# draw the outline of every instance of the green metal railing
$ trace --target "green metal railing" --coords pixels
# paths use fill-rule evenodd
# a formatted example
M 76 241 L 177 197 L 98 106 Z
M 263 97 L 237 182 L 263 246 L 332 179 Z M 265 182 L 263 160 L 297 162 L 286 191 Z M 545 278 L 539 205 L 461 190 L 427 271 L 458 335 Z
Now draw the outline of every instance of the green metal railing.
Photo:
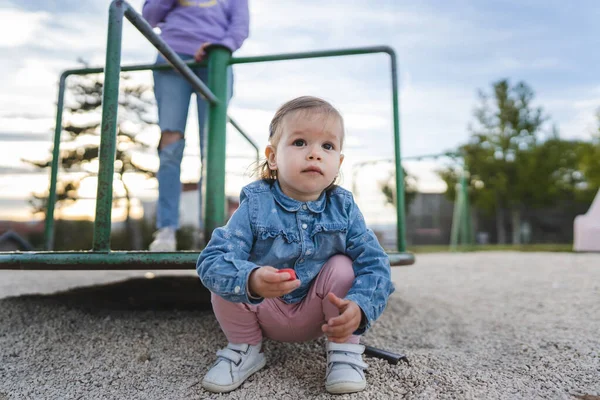
M 392 101 L 395 150 L 395 167 L 397 210 L 397 248 L 399 252 L 406 252 L 405 218 L 404 205 L 405 201 L 404 196 L 404 181 L 403 170 L 401 166 L 401 153 L 398 86 L 397 63 L 395 52 L 391 47 L 385 46 L 375 46 L 349 49 L 282 54 L 248 57 L 241 57 L 232 59 L 230 64 L 240 64 L 305 59 L 372 54 L 381 53 L 389 55 L 390 59 L 392 91 Z
M 389 47 L 383 46 L 348 49 L 233 58 L 227 48 L 215 46 L 209 50 L 208 62 L 204 64 L 185 63 L 155 34 L 150 26 L 126 1 L 115 0 L 110 4 L 105 68 L 88 68 L 65 71 L 60 77 L 56 128 L 55 133 L 48 209 L 46 223 L 46 246 L 49 251 L 53 248 L 53 225 L 62 120 L 65 87 L 67 76 L 104 72 L 103 108 L 100 139 L 98 183 L 92 252 L 50 252 L 0 253 L 0 268 L 45 269 L 110 269 L 187 268 L 197 260 L 198 252 L 157 253 L 110 250 L 111 219 L 112 213 L 114 164 L 116 153 L 117 116 L 120 72 L 163 69 L 173 68 L 180 72 L 209 103 L 208 118 L 206 164 L 206 181 L 205 212 L 205 233 L 208 238 L 213 230 L 225 223 L 225 187 L 226 125 L 228 121 L 250 142 L 257 152 L 257 160 L 259 150 L 255 143 L 246 135 L 236 122 L 227 116 L 227 69 L 229 65 L 238 64 L 384 53 L 390 56 L 395 154 L 397 212 L 397 253 L 390 253 L 391 265 L 408 265 L 414 263 L 414 257 L 406 252 L 404 202 L 404 179 L 401 164 L 397 68 L 395 52 Z M 171 65 L 140 65 L 121 67 L 121 44 L 124 16 L 158 49 Z M 189 67 L 197 65 L 207 65 L 209 78 L 207 86 L 195 76 Z
M 54 249 L 54 217 L 56 201 L 56 194 L 57 180 L 60 161 L 60 151 L 62 128 L 63 128 L 62 121 L 64 105 L 64 98 L 66 90 L 66 84 L 68 77 L 73 76 L 103 73 L 105 69 L 100 67 L 95 68 L 84 68 L 67 70 L 62 73 L 59 80 L 58 91 L 57 108 L 51 165 L 49 193 L 45 223 L 44 235 L 45 241 L 45 249 L 49 251 Z M 150 70 L 165 70 L 174 68 L 168 64 L 159 65 L 155 64 L 141 64 L 143 65 L 122 66 L 120 72 L 130 72 Z M 260 149 L 254 140 L 229 116 L 228 121 L 246 140 L 254 149 L 256 154 L 256 160 L 258 161 L 260 157 Z M 206 65 L 206 62 L 199 63 L 193 62 L 188 62 L 183 64 L 185 64 L 189 69 Z M 193 83 L 197 92 L 203 84 L 194 74 Z

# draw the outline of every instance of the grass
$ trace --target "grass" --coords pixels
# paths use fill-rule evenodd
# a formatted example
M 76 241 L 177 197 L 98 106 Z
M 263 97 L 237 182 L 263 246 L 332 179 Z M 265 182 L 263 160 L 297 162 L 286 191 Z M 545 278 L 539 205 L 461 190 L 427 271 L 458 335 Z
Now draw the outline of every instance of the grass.
M 548 243 L 546 244 L 533 244 L 513 245 L 509 244 L 503 245 L 495 245 L 491 244 L 487 245 L 458 246 L 454 251 L 461 252 L 490 251 L 510 251 L 533 252 L 571 252 L 573 251 L 571 243 L 564 244 L 552 243 Z M 408 246 L 407 251 L 414 253 L 435 253 L 452 251 L 448 245 L 421 245 L 419 246 Z

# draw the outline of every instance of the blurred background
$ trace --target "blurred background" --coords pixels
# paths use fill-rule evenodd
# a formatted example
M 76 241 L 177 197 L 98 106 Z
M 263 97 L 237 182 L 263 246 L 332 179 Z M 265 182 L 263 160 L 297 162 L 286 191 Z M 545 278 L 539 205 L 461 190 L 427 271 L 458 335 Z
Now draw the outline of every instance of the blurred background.
M 458 182 L 464 172 L 468 188 L 473 236 L 478 246 L 495 248 L 515 246 L 550 249 L 571 249 L 574 217 L 587 212 L 600 186 L 600 77 L 598 73 L 600 36 L 600 3 L 590 0 L 568 3 L 556 1 L 440 1 L 400 2 L 395 0 L 335 1 L 250 0 L 250 36 L 235 57 L 379 45 L 389 45 L 396 51 L 399 63 L 402 148 L 407 188 L 407 238 L 409 251 L 449 247 Z M 0 235 L 11 235 L 5 249 L 41 248 L 59 76 L 66 69 L 104 65 L 109 1 L 0 1 L 0 54 Z M 347 130 L 342 186 L 352 190 L 367 220 L 386 248 L 395 247 L 396 215 L 394 208 L 393 136 L 389 61 L 385 54 L 243 65 L 235 66 L 235 93 L 228 112 L 263 149 L 268 140 L 268 124 L 279 105 L 296 96 L 308 94 L 326 98 L 342 111 Z M 116 165 L 112 249 L 145 249 L 152 237 L 157 186 L 154 174 L 158 166 L 156 151 L 159 135 L 150 71 L 123 74 L 120 100 L 118 158 Z M 102 86 L 102 76 L 69 77 L 63 121 L 55 249 L 90 249 L 92 240 Z M 186 133 L 187 144 L 183 166 L 182 227 L 177 245 L 182 249 L 194 249 L 197 226 L 197 185 L 200 163 L 196 116 L 192 106 Z M 236 209 L 240 188 L 253 180 L 254 150 L 232 129 L 228 133 L 227 183 L 228 211 Z M 123 65 L 152 64 L 157 54 L 152 46 L 126 21 L 123 38 Z M 133 0 L 129 2 L 140 12 L 143 0 Z

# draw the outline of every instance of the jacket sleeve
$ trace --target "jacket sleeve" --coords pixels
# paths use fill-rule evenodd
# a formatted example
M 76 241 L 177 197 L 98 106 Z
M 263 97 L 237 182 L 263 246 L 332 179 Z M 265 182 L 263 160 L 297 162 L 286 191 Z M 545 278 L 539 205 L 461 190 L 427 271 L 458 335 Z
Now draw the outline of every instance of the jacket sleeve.
M 142 16 L 152 27 L 156 27 L 159 23 L 163 22 L 165 17 L 177 4 L 177 0 L 146 0 L 142 8 Z
M 353 284 L 345 298 L 354 301 L 362 310 L 366 319 L 366 323 L 361 325 L 355 334 L 360 335 L 370 328 L 373 322 L 379 318 L 386 306 L 389 295 L 394 291 L 391 275 L 389 259 L 384 250 L 380 245 L 373 231 L 367 228 L 362 214 L 352 198 L 350 196 L 351 201 L 349 217 L 349 224 L 346 242 L 346 253 L 353 261 L 353 268 L 355 276 Z
M 242 45 L 244 41 L 249 35 L 249 13 L 248 0 L 232 0 L 231 13 L 227 32 L 224 38 L 216 42 L 215 44 L 220 44 L 230 49 L 232 53 L 239 49 Z
M 212 292 L 231 302 L 258 304 L 262 299 L 249 298 L 247 287 L 248 278 L 251 272 L 260 266 L 248 261 L 254 240 L 254 235 L 251 225 L 249 209 L 249 202 L 246 197 L 241 202 L 239 207 L 230 219 L 226 226 L 214 230 L 211 238 L 205 249 L 201 253 L 197 262 L 197 272 L 203 284 Z

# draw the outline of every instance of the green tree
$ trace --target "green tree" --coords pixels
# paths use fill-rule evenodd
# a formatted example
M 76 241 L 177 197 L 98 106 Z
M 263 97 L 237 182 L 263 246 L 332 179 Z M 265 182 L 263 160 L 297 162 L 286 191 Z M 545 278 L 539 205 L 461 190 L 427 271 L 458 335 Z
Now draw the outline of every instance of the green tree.
M 80 191 L 83 182 L 87 179 L 96 179 L 97 173 L 103 83 L 99 75 L 80 77 L 71 77 L 68 84 L 67 95 L 70 100 L 65 108 L 65 120 L 60 155 L 60 166 L 65 173 L 59 174 L 57 185 L 57 210 L 73 204 L 82 198 Z M 148 144 L 138 139 L 138 135 L 146 127 L 154 122 L 151 111 L 154 100 L 150 87 L 130 82 L 130 77 L 124 74 L 122 80 L 118 114 L 119 118 L 117 130 L 117 147 L 115 165 L 115 205 L 124 199 L 126 210 L 126 237 L 130 239 L 129 248 L 141 249 L 143 245 L 139 221 L 134 221 L 131 216 L 133 194 L 127 182 L 127 176 L 136 174 L 149 178 L 154 177 L 155 173 L 135 161 L 135 154 L 149 148 Z M 32 193 L 30 203 L 34 213 L 45 213 L 47 209 L 48 191 Z M 51 157 L 42 161 L 23 160 L 41 168 L 51 168 Z
M 598 108 L 596 112 L 597 124 L 596 130 L 593 134 L 591 142 L 587 149 L 583 151 L 581 162 L 581 169 L 587 180 L 590 191 L 592 191 L 594 195 L 600 188 L 600 108 Z
M 600 136 L 596 136 L 593 142 L 574 140 L 562 140 L 556 128 L 547 136 L 542 135 L 542 126 L 545 120 L 541 108 L 532 108 L 533 91 L 523 82 L 513 87 L 505 80 L 493 84 L 493 95 L 480 94 L 481 104 L 475 111 L 476 125 L 470 127 L 472 135 L 470 142 L 456 150 L 469 172 L 469 190 L 472 204 L 480 210 L 496 215 L 498 243 L 506 243 L 505 225 L 506 221 L 505 210 L 511 214 L 512 242 L 517 245 L 520 241 L 521 214 L 525 209 L 551 206 L 559 203 L 590 202 L 600 185 L 600 167 L 597 161 L 600 157 Z M 453 199 L 460 172 L 454 166 L 437 172 L 448 184 L 447 196 Z
M 493 83 L 491 93 L 479 92 L 480 103 L 474 110 L 475 122 L 468 127 L 471 133 L 470 143 L 460 146 L 457 152 L 461 155 L 466 168 L 470 172 L 471 204 L 480 209 L 496 215 L 497 236 L 499 243 L 506 243 L 506 211 L 511 215 L 512 243 L 520 243 L 521 212 L 526 205 L 531 206 L 547 201 L 546 190 L 535 177 L 536 171 L 534 150 L 541 141 L 542 127 L 546 119 L 541 108 L 532 106 L 534 92 L 526 83 L 520 82 L 512 87 L 507 79 Z M 449 188 L 448 197 L 455 198 L 454 188 L 458 178 L 457 171 L 452 167 L 438 173 L 445 180 Z M 528 204 L 523 202 L 528 198 Z
M 523 170 L 522 175 L 531 182 L 532 190 L 523 192 L 522 203 L 532 207 L 540 207 L 553 205 L 559 202 L 570 202 L 580 200 L 587 190 L 588 182 L 581 168 L 581 161 L 584 154 L 589 151 L 590 143 L 577 140 L 564 140 L 555 136 L 532 148 L 528 163 L 522 166 Z

